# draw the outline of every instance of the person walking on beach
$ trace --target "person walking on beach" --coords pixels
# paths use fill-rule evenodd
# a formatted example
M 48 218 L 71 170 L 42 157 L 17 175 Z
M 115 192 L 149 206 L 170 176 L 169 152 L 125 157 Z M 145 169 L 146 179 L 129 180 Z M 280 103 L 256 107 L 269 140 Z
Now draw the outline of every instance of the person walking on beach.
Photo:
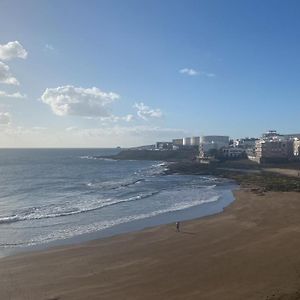
M 180 232 L 180 223 L 178 220 L 176 223 L 176 231 L 179 232 Z

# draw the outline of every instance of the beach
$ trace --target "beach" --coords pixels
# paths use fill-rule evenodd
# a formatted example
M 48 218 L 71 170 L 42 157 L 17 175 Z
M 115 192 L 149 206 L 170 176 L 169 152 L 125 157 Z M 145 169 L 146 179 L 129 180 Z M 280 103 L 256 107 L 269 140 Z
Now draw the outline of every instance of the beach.
M 12 151 L 0 151 L 0 184 L 0 258 L 9 253 L 18 251 L 28 247 L 46 248 L 68 243 L 74 243 L 97 239 L 123 233 L 140 230 L 149 227 L 175 222 L 179 219 L 188 220 L 219 212 L 233 200 L 232 189 L 237 187 L 236 182 L 231 180 L 214 176 L 187 174 L 163 174 L 167 167 L 165 163 L 156 161 L 115 160 L 97 157 L 97 155 L 113 154 L 116 149 L 68 149 L 20 150 L 16 149 Z M 29 175 L 24 179 L 24 173 Z
M 236 200 L 220 214 L 181 223 L 181 232 L 177 233 L 174 224 L 165 225 L 77 245 L 53 248 L 44 251 L 21 254 L 0 259 L 0 299 L 74 299 L 223 299 L 227 300 L 242 299 L 299 299 L 300 277 L 300 223 L 299 219 L 300 207 L 300 193 L 290 192 L 276 192 L 258 193 L 249 189 L 235 191 Z

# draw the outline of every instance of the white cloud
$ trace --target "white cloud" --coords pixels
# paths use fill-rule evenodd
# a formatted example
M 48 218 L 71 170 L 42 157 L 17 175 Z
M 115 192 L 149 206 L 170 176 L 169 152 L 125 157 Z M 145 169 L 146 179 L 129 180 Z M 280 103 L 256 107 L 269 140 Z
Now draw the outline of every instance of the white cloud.
M 11 122 L 7 124 L 7 118 L 6 116 L 5 126 L 0 126 L 0 147 L 74 147 L 112 147 L 121 146 L 126 147 L 150 144 L 153 144 L 157 141 L 164 140 L 168 141 L 175 137 L 184 136 L 189 136 L 184 130 L 172 128 L 166 128 L 151 126 L 120 126 L 116 124 L 113 126 L 87 128 L 69 127 L 64 129 L 66 130 L 56 128 L 30 127 L 14 126 Z
M 23 99 L 28 97 L 24 94 L 19 93 L 21 92 L 17 92 L 10 94 L 4 91 L 1 91 L 0 89 L 0 99 L 3 98 L 12 98 Z
M 17 79 L 11 74 L 9 66 L 2 62 L 0 62 L 0 83 L 2 83 L 14 85 L 19 85 L 19 83 Z
M 0 112 L 0 126 L 2 125 L 6 125 L 10 124 L 11 120 L 11 115 L 7 112 Z
M 14 42 L 9 42 L 6 44 L 0 45 L 0 60 L 9 60 L 15 58 L 19 58 L 26 59 L 26 58 L 28 54 L 26 50 L 23 47 L 18 41 L 12 41 Z
M 213 77 L 217 76 L 213 73 L 210 73 L 202 71 L 200 71 L 190 68 L 184 68 L 178 71 L 181 72 L 179 73 L 190 76 L 195 76 L 200 75 L 208 77 Z
M 142 102 L 138 103 L 135 103 L 133 107 L 137 109 L 137 113 L 138 117 L 139 117 L 144 120 L 148 120 L 150 118 L 161 118 L 162 116 L 163 115 L 161 110 L 159 109 L 153 109 L 146 105 Z
M 135 117 L 131 114 L 129 114 L 127 115 L 123 117 L 122 116 L 122 120 L 126 121 L 127 122 L 131 122 L 134 118 Z
M 88 88 L 75 87 L 70 85 L 54 88 L 47 88 L 41 97 L 42 101 L 50 106 L 52 110 L 55 114 L 60 116 L 73 115 L 91 117 L 109 117 L 111 116 L 109 104 L 110 104 L 121 97 L 117 94 L 112 92 L 104 92 L 97 88 L 96 87 Z
M 131 122 L 134 118 L 135 117 L 131 114 L 130 114 L 123 116 L 117 116 L 112 114 L 108 117 L 100 117 L 99 119 L 103 122 L 111 122 L 115 123 L 120 121 Z
M 56 50 L 55 49 L 54 46 L 50 44 L 46 44 L 45 46 L 45 50 L 52 51 Z
M 199 71 L 197 71 L 191 68 L 184 68 L 179 71 L 181 74 L 185 74 L 190 76 L 194 76 L 199 75 Z

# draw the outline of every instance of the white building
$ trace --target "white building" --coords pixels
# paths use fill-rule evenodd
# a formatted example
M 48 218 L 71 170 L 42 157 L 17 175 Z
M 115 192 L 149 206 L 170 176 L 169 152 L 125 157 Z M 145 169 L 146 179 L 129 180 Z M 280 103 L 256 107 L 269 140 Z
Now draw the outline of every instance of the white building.
M 262 134 L 262 139 L 266 140 L 271 139 L 277 138 L 281 136 L 283 136 L 276 132 L 276 130 L 270 130 Z
M 191 138 L 191 145 L 199 145 L 200 143 L 200 137 L 199 136 L 195 136 Z
M 293 144 L 293 148 L 294 156 L 298 158 L 300 157 L 300 138 L 295 138 Z
M 190 146 L 191 144 L 191 137 L 187 137 L 183 138 L 183 146 Z
M 173 148 L 173 144 L 170 142 L 156 142 L 156 150 L 172 150 Z
M 259 163 L 270 162 L 278 162 L 292 158 L 294 154 L 294 140 L 288 137 L 279 134 L 275 131 L 272 131 L 265 134 L 263 134 L 261 139 L 256 142 L 255 152 L 255 156 L 249 159 L 254 160 Z
M 222 136 L 216 135 L 213 135 L 209 136 L 201 136 L 200 141 L 200 143 L 206 143 L 204 144 L 210 143 L 217 144 L 221 146 L 228 146 L 229 144 L 229 136 Z
M 230 146 L 229 145 L 229 136 L 201 136 L 200 140 L 199 151 L 199 155 L 200 157 L 204 157 L 207 156 L 208 152 L 213 149 L 218 150 L 222 148 Z
M 181 138 L 179 139 L 173 139 L 172 141 L 173 145 L 180 146 L 184 145 L 183 144 L 183 139 Z
M 232 147 L 227 147 L 222 149 L 223 153 L 223 156 L 227 158 L 237 158 L 242 157 L 246 150 L 244 148 Z
M 255 138 L 251 138 L 245 137 L 247 138 L 236 139 L 234 142 L 234 147 L 237 147 L 245 149 L 255 149 L 256 141 L 259 139 Z

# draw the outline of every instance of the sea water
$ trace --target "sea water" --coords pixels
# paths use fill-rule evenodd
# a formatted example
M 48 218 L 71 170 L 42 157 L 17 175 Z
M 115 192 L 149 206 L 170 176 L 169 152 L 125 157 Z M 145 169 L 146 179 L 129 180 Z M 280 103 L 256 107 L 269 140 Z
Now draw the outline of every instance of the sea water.
M 231 192 L 235 185 L 226 179 L 220 179 L 208 176 L 184 175 L 163 175 L 167 167 L 164 162 L 113 160 L 100 157 L 115 154 L 120 150 L 114 149 L 1 149 L 0 154 L 0 256 L 13 253 L 15 249 L 25 249 L 31 246 L 45 246 L 69 241 L 84 240 L 140 229 L 149 226 L 198 217 L 218 212 L 232 201 L 233 197 Z

